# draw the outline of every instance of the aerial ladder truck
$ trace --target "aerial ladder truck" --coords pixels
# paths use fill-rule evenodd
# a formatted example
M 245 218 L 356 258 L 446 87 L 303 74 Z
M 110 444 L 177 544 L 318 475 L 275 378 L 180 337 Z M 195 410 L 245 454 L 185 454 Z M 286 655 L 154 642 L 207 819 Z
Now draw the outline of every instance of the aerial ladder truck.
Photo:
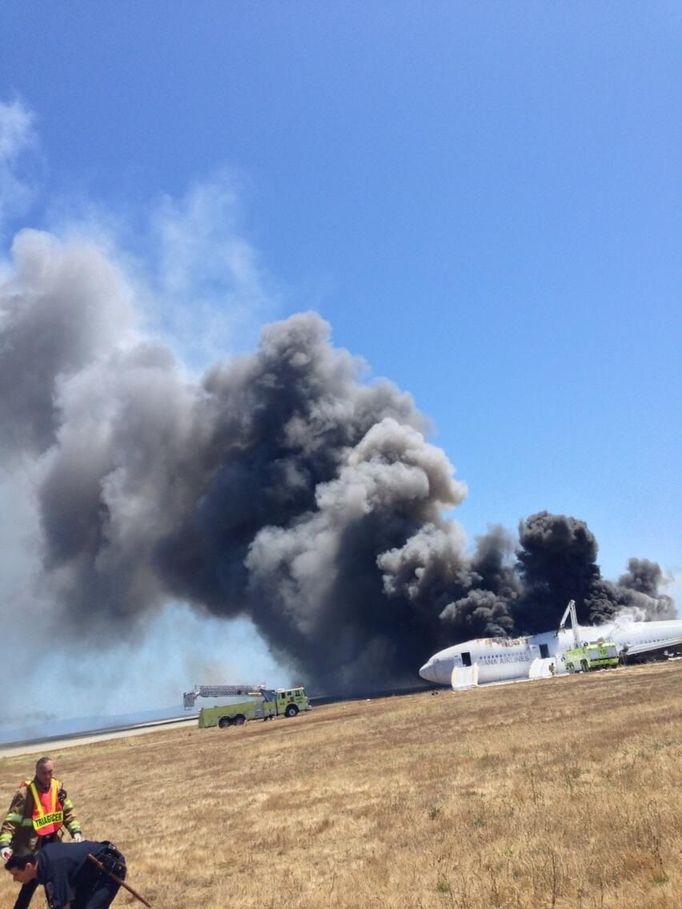
M 216 726 L 223 728 L 233 725 L 243 725 L 250 719 L 270 719 L 281 716 L 289 718 L 295 717 L 299 712 L 311 709 L 310 701 L 303 686 L 288 688 L 269 689 L 264 684 L 254 685 L 237 685 L 197 686 L 191 691 L 183 693 L 183 701 L 185 709 L 193 709 L 198 698 L 242 697 L 244 700 L 208 707 L 201 707 L 199 711 L 199 728 L 206 728 Z
M 602 640 L 591 643 L 582 643 L 579 634 L 579 628 L 574 600 L 570 600 L 559 624 L 559 631 L 565 628 L 566 620 L 570 617 L 574 641 L 574 646 L 563 653 L 562 659 L 568 672 L 585 672 L 603 668 L 616 668 L 619 664 L 619 652 L 618 647 L 614 642 Z

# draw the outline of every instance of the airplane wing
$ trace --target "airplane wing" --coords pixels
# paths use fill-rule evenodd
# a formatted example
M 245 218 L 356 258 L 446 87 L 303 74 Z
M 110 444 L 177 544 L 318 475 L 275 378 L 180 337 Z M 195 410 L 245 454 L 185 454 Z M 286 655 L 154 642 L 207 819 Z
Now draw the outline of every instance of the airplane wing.
M 651 642 L 647 642 L 625 645 L 620 649 L 626 657 L 630 657 L 650 653 L 661 652 L 665 650 L 673 650 L 682 647 L 682 636 L 677 635 L 666 639 Z

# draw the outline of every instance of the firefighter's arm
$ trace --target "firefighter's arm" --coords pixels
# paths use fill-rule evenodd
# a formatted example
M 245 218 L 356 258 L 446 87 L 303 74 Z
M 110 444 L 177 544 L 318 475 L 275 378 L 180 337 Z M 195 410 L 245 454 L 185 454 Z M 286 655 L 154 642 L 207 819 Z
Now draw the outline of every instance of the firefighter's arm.
M 60 800 L 63 806 L 64 824 L 72 837 L 77 843 L 83 839 L 82 834 L 81 825 L 76 815 L 74 806 L 65 789 L 62 786 L 59 791 Z
M 21 826 L 25 816 L 26 800 L 26 787 L 22 786 L 15 794 L 13 798 L 7 813 L 0 828 L 0 850 L 4 850 L 10 847 L 17 828 Z

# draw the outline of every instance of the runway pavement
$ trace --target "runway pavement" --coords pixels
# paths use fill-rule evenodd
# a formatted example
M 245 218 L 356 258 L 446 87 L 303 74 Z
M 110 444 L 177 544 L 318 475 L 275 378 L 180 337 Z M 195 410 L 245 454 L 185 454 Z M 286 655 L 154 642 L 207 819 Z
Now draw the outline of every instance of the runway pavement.
M 193 716 L 185 718 L 156 721 L 151 723 L 134 725 L 89 733 L 85 732 L 62 737 L 52 737 L 41 741 L 35 740 L 28 742 L 13 743 L 8 745 L 0 745 L 0 758 L 28 754 L 44 753 L 78 745 L 88 744 L 93 742 L 116 738 L 135 736 L 155 731 L 162 727 L 182 726 L 189 724 L 197 725 L 197 716 Z

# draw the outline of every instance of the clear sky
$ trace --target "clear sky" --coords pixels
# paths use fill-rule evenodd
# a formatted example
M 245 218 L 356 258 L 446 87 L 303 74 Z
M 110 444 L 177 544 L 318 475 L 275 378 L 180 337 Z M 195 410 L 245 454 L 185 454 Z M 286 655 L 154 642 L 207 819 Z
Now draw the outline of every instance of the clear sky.
M 332 343 L 366 359 L 370 376 L 386 376 L 410 394 L 434 425 L 430 440 L 444 449 L 470 493 L 455 515 L 471 540 L 497 522 L 514 531 L 522 518 L 543 509 L 585 519 L 600 544 L 599 562 L 606 577 L 617 578 L 631 555 L 652 559 L 678 581 L 670 589 L 679 607 L 682 570 L 682 368 L 680 364 L 682 261 L 682 10 L 671 2 L 409 2 L 405 0 L 253 2 L 165 0 L 53 3 L 5 0 L 0 9 L 0 251 L 6 264 L 13 237 L 23 227 L 93 234 L 148 292 L 143 314 L 154 330 L 166 333 L 189 367 L 200 368 L 217 356 L 254 349 L 261 325 L 303 310 L 316 310 L 332 325 Z

